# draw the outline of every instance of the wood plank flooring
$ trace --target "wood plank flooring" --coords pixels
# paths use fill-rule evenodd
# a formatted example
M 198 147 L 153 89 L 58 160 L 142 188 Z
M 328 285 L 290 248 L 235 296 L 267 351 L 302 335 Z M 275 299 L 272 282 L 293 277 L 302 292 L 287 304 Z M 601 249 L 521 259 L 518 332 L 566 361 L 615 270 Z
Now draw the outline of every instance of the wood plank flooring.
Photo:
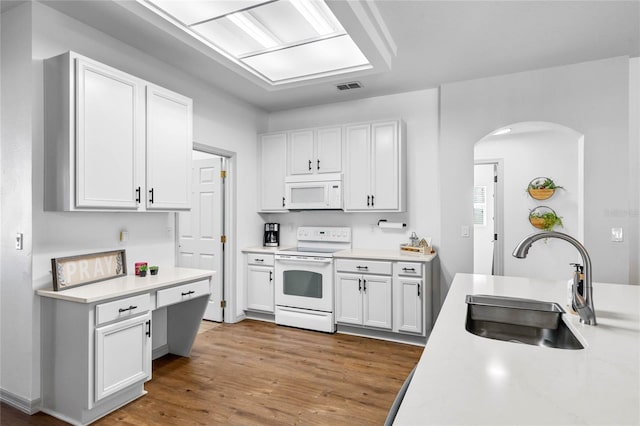
M 338 334 L 333 335 L 279 326 L 259 321 L 246 320 L 236 324 L 203 323 L 189 358 L 167 355 L 153 362 L 153 379 L 145 384 L 148 394 L 93 424 L 102 425 L 382 425 L 398 390 L 422 353 L 421 347 Z M 64 423 L 42 413 L 30 416 L 2 404 L 0 425 L 60 425 Z

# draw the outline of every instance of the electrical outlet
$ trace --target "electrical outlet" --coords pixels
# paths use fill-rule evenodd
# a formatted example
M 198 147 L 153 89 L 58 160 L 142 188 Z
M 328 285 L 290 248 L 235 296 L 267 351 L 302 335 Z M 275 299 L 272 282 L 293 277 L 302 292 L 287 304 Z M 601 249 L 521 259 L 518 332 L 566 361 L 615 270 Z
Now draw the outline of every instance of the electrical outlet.
M 21 233 L 17 233 L 16 235 L 16 239 L 15 246 L 16 250 L 23 250 L 23 234 Z

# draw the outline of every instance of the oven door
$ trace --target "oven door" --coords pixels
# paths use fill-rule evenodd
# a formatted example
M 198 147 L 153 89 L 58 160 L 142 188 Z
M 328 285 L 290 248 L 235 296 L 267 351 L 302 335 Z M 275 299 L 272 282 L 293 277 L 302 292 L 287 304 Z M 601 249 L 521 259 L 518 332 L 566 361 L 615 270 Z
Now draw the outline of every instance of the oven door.
M 302 256 L 276 255 L 275 270 L 275 305 L 329 312 L 333 312 L 333 259 L 329 258 Z

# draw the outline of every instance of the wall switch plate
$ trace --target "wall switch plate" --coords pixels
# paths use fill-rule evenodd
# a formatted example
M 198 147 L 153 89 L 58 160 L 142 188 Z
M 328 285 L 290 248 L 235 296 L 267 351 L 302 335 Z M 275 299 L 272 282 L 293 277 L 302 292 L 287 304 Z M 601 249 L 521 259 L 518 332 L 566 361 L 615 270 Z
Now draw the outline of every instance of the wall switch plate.
M 16 235 L 16 239 L 15 246 L 16 250 L 23 250 L 23 234 L 21 233 L 17 233 Z
M 462 225 L 461 228 L 461 237 L 465 238 L 469 238 L 470 236 L 470 227 L 467 225 Z
M 624 240 L 623 232 L 623 228 L 611 228 L 611 241 L 614 242 L 623 242 Z
M 119 238 L 120 242 L 127 242 L 129 239 L 129 235 L 128 231 L 120 231 L 120 233 Z

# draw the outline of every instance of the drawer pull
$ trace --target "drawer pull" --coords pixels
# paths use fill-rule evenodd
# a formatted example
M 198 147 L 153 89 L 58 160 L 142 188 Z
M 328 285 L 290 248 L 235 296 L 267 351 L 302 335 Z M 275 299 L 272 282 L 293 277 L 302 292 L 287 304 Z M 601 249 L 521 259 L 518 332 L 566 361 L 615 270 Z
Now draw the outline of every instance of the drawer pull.
M 368 270 L 368 266 L 356 266 L 356 269 L 361 270 Z
M 256 258 L 253 260 L 256 262 L 264 262 L 264 259 L 260 259 Z
M 408 272 L 415 272 L 415 268 L 402 268 L 403 271 Z
M 137 309 L 137 306 L 131 305 L 127 308 L 119 308 L 119 313 L 121 313 L 129 311 L 136 309 Z
M 192 290 L 191 290 L 187 292 L 182 292 L 181 295 L 184 296 L 190 295 L 196 292 Z

